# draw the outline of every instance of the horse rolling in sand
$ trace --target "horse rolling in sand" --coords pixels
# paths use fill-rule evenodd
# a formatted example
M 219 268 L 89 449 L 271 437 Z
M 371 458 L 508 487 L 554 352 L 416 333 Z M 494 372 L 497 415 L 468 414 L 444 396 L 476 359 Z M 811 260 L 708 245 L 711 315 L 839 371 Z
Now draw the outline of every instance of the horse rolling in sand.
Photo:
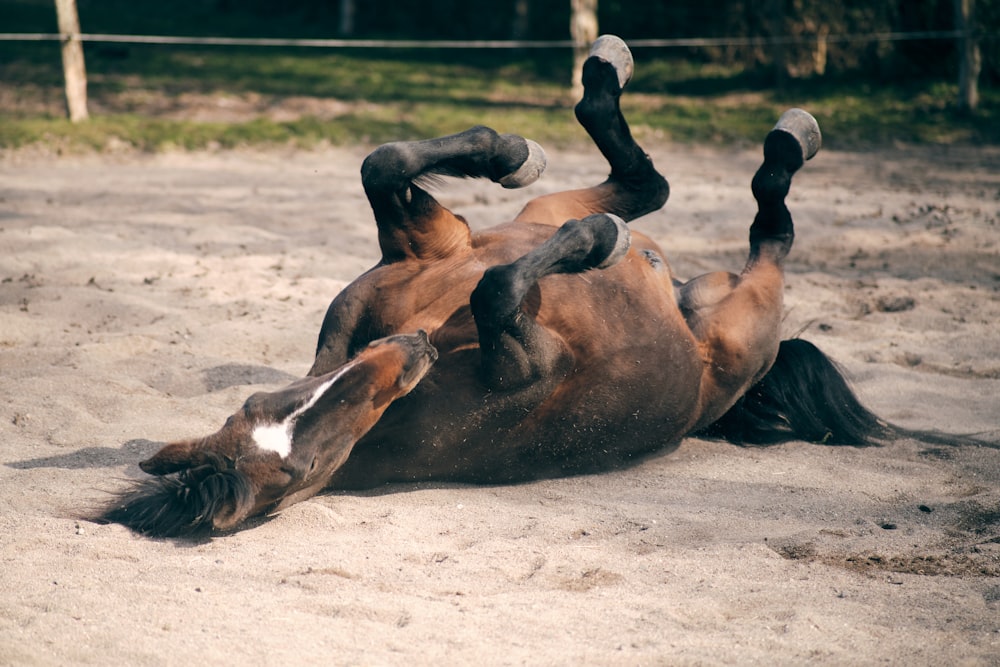
M 607 35 L 596 41 L 583 68 L 584 93 L 575 114 L 611 167 L 608 179 L 596 186 L 537 197 L 511 222 L 477 233 L 420 187 L 421 181 L 433 176 L 484 177 L 512 189 L 533 183 L 545 168 L 545 155 L 536 143 L 480 126 L 442 139 L 384 144 L 365 159 L 360 173 L 375 216 L 382 259 L 335 297 L 322 324 L 314 364 L 306 377 L 279 391 L 254 394 L 213 436 L 168 444 L 139 466 L 152 477 L 117 495 L 100 516 L 148 535 L 167 536 L 232 529 L 247 518 L 276 511 L 328 489 L 367 488 L 391 482 L 426 480 L 498 483 L 613 469 L 676 446 L 686 434 L 704 433 L 750 444 L 800 439 L 836 444 L 869 444 L 893 433 L 860 404 L 829 359 L 803 340 L 781 341 L 783 264 L 794 240 L 793 222 L 785 201 L 793 175 L 821 146 L 817 122 L 803 110 L 787 111 L 763 142 L 764 161 L 751 182 L 758 210 L 749 230 L 749 256 L 741 273 L 711 273 L 683 283 L 673 274 L 657 244 L 626 224 L 663 206 L 668 196 L 668 183 L 632 137 L 618 101 L 632 73 L 633 59 L 623 40 Z

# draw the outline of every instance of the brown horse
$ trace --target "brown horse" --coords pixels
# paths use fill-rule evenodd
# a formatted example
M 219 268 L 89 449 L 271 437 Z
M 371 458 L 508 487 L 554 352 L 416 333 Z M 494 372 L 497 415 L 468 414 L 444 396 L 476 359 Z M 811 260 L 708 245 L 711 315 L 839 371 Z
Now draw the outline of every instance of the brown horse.
M 151 535 L 170 535 L 233 527 L 249 516 L 275 511 L 328 488 L 362 488 L 398 481 L 439 480 L 494 483 L 609 469 L 628 464 L 650 452 L 675 446 L 684 435 L 699 431 L 750 443 L 798 438 L 863 445 L 888 434 L 888 428 L 862 407 L 825 356 L 806 342 L 780 340 L 784 260 L 793 242 L 793 223 L 785 202 L 793 174 L 820 149 L 817 121 L 802 110 L 787 111 L 764 140 L 764 160 L 751 185 L 759 209 L 749 231 L 749 258 L 740 274 L 714 273 L 680 283 L 654 241 L 629 229 L 625 223 L 662 207 L 669 185 L 633 138 L 619 107 L 619 97 L 632 72 L 632 56 L 622 40 L 607 35 L 596 42 L 583 69 L 584 94 L 575 114 L 610 165 L 610 177 L 596 186 L 535 198 L 511 222 L 477 233 L 420 187 L 420 180 L 439 175 L 488 178 L 508 188 L 525 186 L 539 177 L 546 161 L 538 144 L 483 127 L 428 141 L 392 143 L 378 148 L 364 161 L 361 177 L 377 223 L 382 260 L 336 296 L 323 322 L 313 367 L 307 377 L 280 391 L 254 395 L 214 436 L 168 445 L 139 466 L 154 477 L 116 499 L 102 517 Z

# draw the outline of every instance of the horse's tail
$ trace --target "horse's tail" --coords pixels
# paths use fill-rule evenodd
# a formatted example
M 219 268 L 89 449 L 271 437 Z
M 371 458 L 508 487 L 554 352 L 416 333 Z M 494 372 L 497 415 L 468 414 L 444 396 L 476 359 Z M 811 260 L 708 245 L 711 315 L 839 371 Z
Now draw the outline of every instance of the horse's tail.
M 886 422 L 867 409 L 860 401 L 837 365 L 813 344 L 800 338 L 781 341 L 775 363 L 765 376 L 745 393 L 732 408 L 717 421 L 696 434 L 704 437 L 719 438 L 741 445 L 767 445 L 796 440 L 832 445 L 872 446 L 903 438 L 911 438 L 928 444 L 954 446 L 962 445 L 997 448 L 1000 443 L 992 434 L 985 437 L 981 434 L 952 434 L 939 431 L 909 429 Z
M 862 404 L 835 363 L 813 344 L 801 339 L 782 340 L 774 366 L 725 415 L 699 434 L 719 438 L 742 445 L 768 445 L 793 440 L 802 440 L 833 445 L 845 444 L 861 446 L 878 444 L 898 437 L 901 433 L 899 429 L 881 420 Z

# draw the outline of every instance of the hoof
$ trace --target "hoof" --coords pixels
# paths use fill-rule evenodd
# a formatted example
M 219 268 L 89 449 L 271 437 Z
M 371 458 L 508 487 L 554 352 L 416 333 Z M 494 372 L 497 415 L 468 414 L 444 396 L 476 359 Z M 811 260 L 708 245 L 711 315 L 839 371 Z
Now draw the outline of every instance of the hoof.
M 782 131 L 791 134 L 796 140 L 801 148 L 803 162 L 810 159 L 819 151 L 821 144 L 821 133 L 818 123 L 812 115 L 801 109 L 793 108 L 786 111 L 780 118 L 775 126 L 773 131 Z
M 533 183 L 539 178 L 546 168 L 547 162 L 546 154 L 540 145 L 533 141 L 513 135 L 506 135 L 504 139 L 520 140 L 526 144 L 528 155 L 522 164 L 513 172 L 496 181 L 505 188 L 512 189 L 524 187 Z
M 588 57 L 596 57 L 612 65 L 617 73 L 620 87 L 623 90 L 632 77 L 634 69 L 634 63 L 632 55 L 626 43 L 618 37 L 613 35 L 602 35 L 593 43 Z
M 588 217 L 595 217 L 607 219 L 617 227 L 617 236 L 614 248 L 608 256 L 599 264 L 594 268 L 599 269 L 605 269 L 615 265 L 623 259 L 627 254 L 631 244 L 631 233 L 625 221 L 617 215 L 606 213 Z

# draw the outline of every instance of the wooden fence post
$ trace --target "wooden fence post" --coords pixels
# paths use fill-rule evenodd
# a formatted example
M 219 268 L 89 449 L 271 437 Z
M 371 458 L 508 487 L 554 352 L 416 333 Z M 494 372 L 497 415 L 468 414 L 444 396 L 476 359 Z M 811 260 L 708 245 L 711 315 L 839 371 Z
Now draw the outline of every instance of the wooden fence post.
M 339 21 L 338 34 L 343 37 L 348 37 L 353 36 L 355 29 L 355 0 L 340 0 L 339 7 Z
M 961 33 L 958 41 L 959 65 L 959 97 L 958 104 L 960 109 L 967 112 L 973 112 L 977 108 L 979 99 L 978 88 L 978 79 L 982 64 L 978 38 L 976 34 L 975 7 L 975 0 L 954 0 L 956 29 Z
M 590 47 L 597 38 L 598 34 L 597 5 L 599 0 L 571 0 L 571 8 L 570 31 L 574 47 L 574 60 L 572 76 L 572 87 L 573 99 L 579 99 L 583 94 L 582 75 L 583 64 L 588 56 Z
M 87 107 L 87 82 L 82 43 L 80 39 L 80 24 L 75 0 L 56 0 L 58 27 L 61 38 L 61 46 L 67 106 L 70 120 L 75 123 L 85 120 L 89 117 Z

